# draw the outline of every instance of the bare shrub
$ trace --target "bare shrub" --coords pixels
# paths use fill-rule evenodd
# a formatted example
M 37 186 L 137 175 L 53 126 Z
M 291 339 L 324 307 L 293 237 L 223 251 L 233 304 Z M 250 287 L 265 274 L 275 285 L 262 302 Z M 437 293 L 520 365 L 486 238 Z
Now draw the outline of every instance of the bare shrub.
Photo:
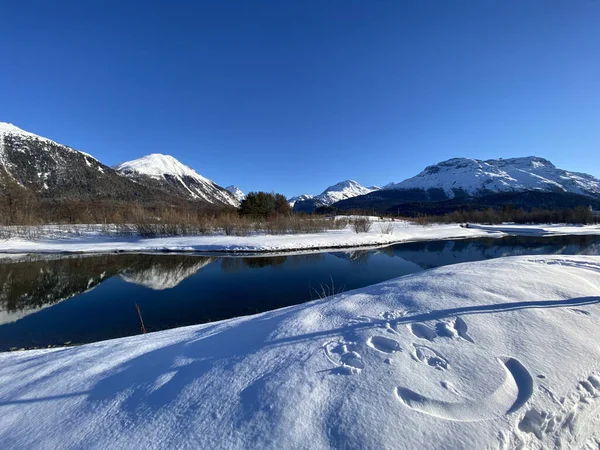
M 391 222 L 382 222 L 379 226 L 380 231 L 382 234 L 386 234 L 390 235 L 393 234 L 394 228 L 394 224 Z
M 366 233 L 370 231 L 372 224 L 372 223 L 368 218 L 364 217 L 357 217 L 350 220 L 350 224 L 355 233 Z
M 348 218 L 339 218 L 333 220 L 333 229 L 339 230 L 344 229 L 348 226 L 349 222 Z

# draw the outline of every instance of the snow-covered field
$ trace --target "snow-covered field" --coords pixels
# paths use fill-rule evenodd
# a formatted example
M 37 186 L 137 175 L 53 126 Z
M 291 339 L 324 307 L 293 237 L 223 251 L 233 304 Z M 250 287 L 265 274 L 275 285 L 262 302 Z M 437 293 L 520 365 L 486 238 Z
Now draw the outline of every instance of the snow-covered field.
M 414 241 L 487 237 L 501 237 L 507 235 L 535 235 L 540 236 L 570 234 L 600 234 L 600 226 L 512 225 L 493 226 L 471 225 L 467 228 L 454 224 L 422 226 L 402 221 L 393 221 L 393 233 L 387 235 L 383 230 L 387 222 L 375 222 L 368 233 L 355 234 L 349 226 L 345 229 L 312 234 L 231 236 L 219 235 L 154 238 L 148 239 L 132 236 L 121 236 L 108 232 L 102 232 L 103 226 L 46 227 L 35 232 L 39 234 L 35 238 L 21 237 L 0 240 L 0 253 L 30 253 L 142 251 L 217 252 L 278 252 L 335 248 L 349 248 L 365 246 L 378 246 L 396 243 Z
M 600 436 L 600 256 L 526 256 L 442 267 L 328 298 L 254 316 L 62 349 L 0 354 L 0 440 L 3 448 L 313 448 L 500 449 L 599 448 Z

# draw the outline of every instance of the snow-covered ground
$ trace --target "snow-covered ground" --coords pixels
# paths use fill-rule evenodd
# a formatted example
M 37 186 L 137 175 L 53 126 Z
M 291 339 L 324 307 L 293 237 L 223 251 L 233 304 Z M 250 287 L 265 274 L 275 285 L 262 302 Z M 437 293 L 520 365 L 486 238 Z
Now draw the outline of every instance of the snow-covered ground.
M 282 252 L 336 248 L 371 247 L 401 242 L 486 237 L 500 237 L 508 235 L 529 235 L 542 236 L 572 234 L 576 235 L 593 234 L 600 235 L 600 226 L 529 225 L 510 225 L 494 226 L 470 225 L 466 228 L 456 224 L 422 226 L 403 221 L 393 221 L 393 233 L 387 235 L 383 230 L 388 222 L 374 222 L 369 233 L 356 234 L 349 226 L 345 229 L 312 234 L 280 235 L 257 234 L 248 236 L 230 236 L 220 235 L 155 238 L 148 239 L 132 236 L 120 236 L 113 233 L 104 231 L 102 226 L 49 226 L 35 232 L 35 237 L 23 237 L 0 240 L 0 254 L 15 253 L 97 252 L 112 252 L 116 251 L 133 252 L 147 251 L 200 252 Z
M 249 317 L 61 349 L 0 354 L 0 440 L 3 448 L 282 448 L 531 449 L 598 449 L 600 437 L 600 256 L 524 256 L 442 267 L 321 300 Z
M 272 235 L 256 234 L 248 236 L 231 236 L 219 235 L 154 238 L 145 239 L 133 236 L 119 236 L 103 232 L 98 228 L 83 228 L 77 233 L 68 235 L 68 229 L 50 228 L 35 239 L 23 238 L 13 238 L 0 241 L 0 253 L 20 253 L 79 252 L 148 251 L 191 251 L 214 252 L 273 252 L 345 247 L 378 246 L 397 242 L 457 238 L 468 238 L 492 235 L 500 236 L 501 233 L 475 229 L 463 228 L 458 225 L 434 225 L 425 227 L 398 221 L 393 223 L 394 229 L 392 235 L 382 232 L 383 223 L 373 223 L 370 232 L 357 234 L 349 227 L 342 230 L 335 230 L 311 234 L 281 235 Z

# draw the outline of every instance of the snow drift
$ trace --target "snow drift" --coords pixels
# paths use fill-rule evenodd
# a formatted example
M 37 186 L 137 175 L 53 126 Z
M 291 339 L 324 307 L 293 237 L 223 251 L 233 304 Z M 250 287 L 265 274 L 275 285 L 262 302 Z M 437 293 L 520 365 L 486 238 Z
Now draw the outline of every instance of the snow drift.
M 427 271 L 318 301 L 253 316 L 63 349 L 0 354 L 0 438 L 4 448 L 369 448 L 450 448 L 454 449 L 515 448 L 597 448 L 600 441 L 600 346 L 600 257 L 534 257 L 528 256 L 454 265 Z

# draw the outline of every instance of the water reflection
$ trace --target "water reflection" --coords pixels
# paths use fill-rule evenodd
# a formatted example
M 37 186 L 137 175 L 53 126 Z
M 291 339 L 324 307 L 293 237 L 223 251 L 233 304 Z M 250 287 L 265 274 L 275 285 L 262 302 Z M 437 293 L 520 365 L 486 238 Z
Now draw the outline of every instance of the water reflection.
M 139 333 L 139 323 L 133 305 L 138 302 L 142 310 L 147 328 L 156 330 L 240 316 L 304 302 L 314 298 L 314 286 L 329 285 L 333 281 L 349 290 L 430 268 L 449 264 L 514 255 L 565 254 L 600 254 L 600 236 L 540 238 L 525 237 L 409 243 L 373 250 L 360 250 L 285 256 L 232 257 L 162 254 L 117 254 L 63 257 L 50 259 L 32 258 L 16 261 L 0 262 L 0 350 L 18 347 L 46 346 L 68 342 L 86 342 Z

